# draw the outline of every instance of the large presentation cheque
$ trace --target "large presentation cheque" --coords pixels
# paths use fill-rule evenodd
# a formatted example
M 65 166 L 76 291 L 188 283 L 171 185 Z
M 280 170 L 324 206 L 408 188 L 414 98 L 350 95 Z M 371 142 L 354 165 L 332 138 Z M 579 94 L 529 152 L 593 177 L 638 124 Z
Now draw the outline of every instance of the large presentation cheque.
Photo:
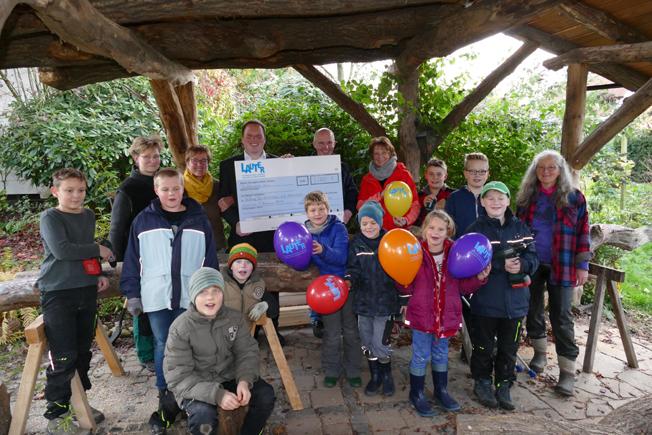
M 342 191 L 340 155 L 268 159 L 253 161 L 234 161 L 241 232 L 248 233 L 275 229 L 287 220 L 302 223 L 307 219 L 304 208 L 304 198 L 307 193 L 318 190 L 327 194 L 331 208 L 330 213 L 343 218 L 343 195 Z

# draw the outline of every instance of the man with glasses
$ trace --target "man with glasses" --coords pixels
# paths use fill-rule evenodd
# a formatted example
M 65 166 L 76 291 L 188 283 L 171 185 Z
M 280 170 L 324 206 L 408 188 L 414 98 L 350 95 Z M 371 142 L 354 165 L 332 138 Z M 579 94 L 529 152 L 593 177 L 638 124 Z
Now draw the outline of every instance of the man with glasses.
M 183 175 L 184 177 L 185 191 L 187 195 L 201 204 L 212 226 L 215 244 L 218 251 L 223 250 L 226 246 L 223 223 L 221 217 L 221 213 L 218 205 L 219 181 L 213 178 L 208 169 L 212 158 L 211 150 L 206 145 L 196 145 L 188 148 L 185 154 L 185 158 L 186 168 Z
M 464 176 L 466 180 L 466 185 L 453 192 L 446 201 L 445 210 L 454 220 L 456 227 L 455 240 L 465 233 L 466 229 L 480 216 L 486 215 L 485 211 L 480 202 L 479 195 L 489 176 L 489 162 L 487 156 L 481 152 L 467 153 L 464 158 Z

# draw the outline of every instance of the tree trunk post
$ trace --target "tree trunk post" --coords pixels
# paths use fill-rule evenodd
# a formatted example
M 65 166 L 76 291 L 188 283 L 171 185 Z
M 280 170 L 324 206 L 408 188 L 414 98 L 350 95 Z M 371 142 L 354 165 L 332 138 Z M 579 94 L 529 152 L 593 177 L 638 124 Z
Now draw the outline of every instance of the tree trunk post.
M 420 168 L 423 162 L 416 136 L 416 119 L 418 108 L 418 91 L 419 77 L 420 73 L 418 67 L 402 65 L 396 63 L 396 69 L 398 80 L 398 90 L 404 99 L 399 109 L 400 122 L 399 129 L 399 157 L 406 165 L 411 174 L 413 179 L 418 182 L 420 175 Z M 430 156 L 423 156 L 423 160 L 427 159 Z
M 575 152 L 582 138 L 582 132 L 585 115 L 586 89 L 588 70 L 587 66 L 583 64 L 572 64 L 568 66 L 566 92 L 566 102 L 562 128 L 561 149 L 561 153 L 569 164 L 571 158 Z M 579 183 L 579 171 L 572 169 L 573 184 L 577 187 Z
M 165 80 L 150 80 L 150 85 L 153 91 L 163 125 L 165 129 L 169 147 L 176 165 L 181 170 L 185 170 L 185 152 L 190 142 L 186 127 L 184 112 L 175 89 L 171 83 Z

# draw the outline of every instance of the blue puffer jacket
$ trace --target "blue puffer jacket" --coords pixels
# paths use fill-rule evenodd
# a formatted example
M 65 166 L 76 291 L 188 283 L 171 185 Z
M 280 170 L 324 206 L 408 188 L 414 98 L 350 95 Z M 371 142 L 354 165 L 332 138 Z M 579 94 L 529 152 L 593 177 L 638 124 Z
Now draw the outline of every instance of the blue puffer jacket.
M 321 231 L 315 230 L 306 220 L 306 226 L 311 233 L 313 240 L 321 244 L 324 251 L 320 254 L 312 256 L 311 260 L 318 268 L 321 275 L 328 274 L 332 274 L 343 278 L 346 271 L 348 248 L 349 243 L 348 234 L 346 227 L 335 215 L 329 215 L 324 227 Z
M 481 216 L 486 216 L 485 208 L 480 204 L 480 199 L 464 186 L 455 191 L 446 199 L 445 210 L 453 219 L 456 227 L 455 240 L 465 233 L 468 226 L 474 222 Z
M 531 233 L 528 227 L 513 215 L 508 208 L 505 215 L 505 223 L 501 225 L 500 220 L 481 215 L 465 232 L 475 232 L 483 234 L 491 241 L 494 254 L 492 258 L 492 267 L 487 283 L 478 290 L 471 299 L 471 310 L 473 314 L 494 318 L 503 318 L 516 319 L 524 317 L 528 311 L 530 295 L 529 287 L 517 288 L 512 288 L 508 280 L 508 274 L 505 270 L 505 258 L 496 258 L 496 252 L 507 247 L 507 241 L 521 239 L 525 237 L 531 237 Z M 520 257 L 521 267 L 521 272 L 531 275 L 537 270 L 539 263 L 534 244 L 531 244 Z
M 191 198 L 183 198 L 182 203 L 187 207 L 182 221 L 175 229 L 166 218 L 161 207 L 158 197 L 134 219 L 131 227 L 128 245 L 125 255 L 120 282 L 122 293 L 129 298 L 141 298 L 144 312 L 152 312 L 166 309 L 187 308 L 189 303 L 188 286 L 191 275 L 202 266 L 219 269 L 211 224 L 201 206 Z
M 385 316 L 398 313 L 398 293 L 393 280 L 389 277 L 380 264 L 378 257 L 378 246 L 386 230 L 381 230 L 379 237 L 372 240 L 361 234 L 356 235 L 350 242 L 349 248 L 348 262 L 345 279 L 352 281 L 352 289 L 354 296 L 354 310 L 356 314 L 367 316 Z

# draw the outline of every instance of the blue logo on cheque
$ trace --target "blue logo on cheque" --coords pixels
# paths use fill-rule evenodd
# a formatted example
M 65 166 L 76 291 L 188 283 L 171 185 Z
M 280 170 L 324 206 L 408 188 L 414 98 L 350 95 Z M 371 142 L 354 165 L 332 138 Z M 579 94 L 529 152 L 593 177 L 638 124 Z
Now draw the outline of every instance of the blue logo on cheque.
M 245 174 L 265 174 L 265 168 L 262 161 L 257 161 L 259 162 L 241 163 L 241 172 Z

